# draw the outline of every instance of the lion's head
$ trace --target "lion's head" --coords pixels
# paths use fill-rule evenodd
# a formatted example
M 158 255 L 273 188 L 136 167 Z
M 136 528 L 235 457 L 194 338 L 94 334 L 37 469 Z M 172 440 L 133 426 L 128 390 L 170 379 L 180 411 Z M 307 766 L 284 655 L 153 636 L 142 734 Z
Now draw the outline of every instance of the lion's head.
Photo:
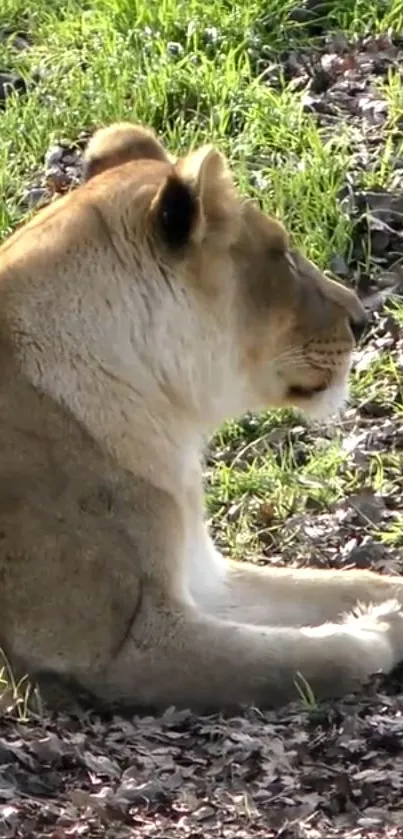
M 293 246 L 281 224 L 263 213 L 254 203 L 238 194 L 224 157 L 212 147 L 202 147 L 175 161 L 148 129 L 123 123 L 98 131 L 90 141 L 86 154 L 86 184 L 69 198 L 72 216 L 76 202 L 97 210 L 104 255 L 99 252 L 100 267 L 104 266 L 113 301 L 119 291 L 122 318 L 115 317 L 116 334 L 104 335 L 114 346 L 115 356 L 122 352 L 127 367 L 130 346 L 153 387 L 181 411 L 192 411 L 195 422 L 205 429 L 229 416 L 272 406 L 297 406 L 312 416 L 325 415 L 340 407 L 344 399 L 354 339 L 366 320 L 363 308 L 355 293 L 327 277 Z

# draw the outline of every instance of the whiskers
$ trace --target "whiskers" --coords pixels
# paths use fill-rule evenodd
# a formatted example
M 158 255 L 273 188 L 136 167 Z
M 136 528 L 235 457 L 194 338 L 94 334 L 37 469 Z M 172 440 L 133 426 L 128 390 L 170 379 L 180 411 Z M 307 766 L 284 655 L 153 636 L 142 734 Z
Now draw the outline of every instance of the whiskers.
M 309 362 L 307 359 L 305 351 L 300 345 L 289 345 L 282 349 L 278 354 L 271 358 L 271 364 L 282 365 L 293 365 L 301 367 L 308 366 Z
M 338 355 L 337 357 L 338 363 L 334 364 L 334 358 L 331 364 L 325 356 L 321 359 L 319 364 L 317 357 L 312 358 L 304 347 L 300 345 L 295 345 L 289 344 L 270 359 L 270 363 L 280 369 L 283 367 L 292 367 L 298 369 L 314 369 L 319 370 L 330 375 L 338 369 L 345 366 Z

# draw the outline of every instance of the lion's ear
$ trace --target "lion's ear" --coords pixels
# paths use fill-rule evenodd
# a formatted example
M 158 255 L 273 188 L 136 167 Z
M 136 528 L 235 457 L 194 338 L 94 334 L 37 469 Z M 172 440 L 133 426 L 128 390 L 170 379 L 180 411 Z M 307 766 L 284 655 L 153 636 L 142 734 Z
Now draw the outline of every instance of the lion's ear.
M 151 212 L 160 233 L 168 246 L 174 249 L 192 242 L 197 243 L 208 241 L 224 247 L 233 239 L 239 213 L 239 205 L 232 179 L 223 156 L 211 146 L 204 146 L 178 161 L 162 185 L 153 202 Z
M 106 170 L 133 160 L 142 159 L 153 159 L 168 162 L 169 158 L 163 147 L 152 130 L 144 127 L 127 122 L 120 122 L 100 129 L 91 137 L 84 154 L 84 177 L 86 181 Z

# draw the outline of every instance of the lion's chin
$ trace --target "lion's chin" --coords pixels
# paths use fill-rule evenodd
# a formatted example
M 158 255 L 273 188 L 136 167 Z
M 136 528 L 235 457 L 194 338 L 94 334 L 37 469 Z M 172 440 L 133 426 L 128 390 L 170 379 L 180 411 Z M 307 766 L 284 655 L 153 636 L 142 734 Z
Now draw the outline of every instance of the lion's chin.
M 299 392 L 290 393 L 287 400 L 290 406 L 294 407 L 301 411 L 309 420 L 322 422 L 330 419 L 343 413 L 349 397 L 347 381 L 334 383 L 327 387 L 309 391 L 299 390 Z

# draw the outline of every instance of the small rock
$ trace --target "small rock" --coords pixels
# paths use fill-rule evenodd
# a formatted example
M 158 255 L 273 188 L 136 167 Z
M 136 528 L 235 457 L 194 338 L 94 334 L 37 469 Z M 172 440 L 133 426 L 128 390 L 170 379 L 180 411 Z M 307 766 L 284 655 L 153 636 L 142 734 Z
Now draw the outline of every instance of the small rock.
M 361 525 L 376 524 L 382 521 L 385 510 L 385 505 L 383 499 L 369 491 L 364 490 L 360 493 L 350 496 L 348 500 L 349 505 L 354 509 Z
M 346 553 L 345 558 L 346 562 L 357 568 L 367 569 L 374 563 L 379 563 L 384 556 L 385 550 L 382 544 L 372 541 L 366 544 L 356 545 L 351 550 Z
M 54 166 L 60 162 L 62 158 L 64 153 L 64 149 L 60 145 L 54 144 L 56 145 L 51 146 L 46 153 L 45 158 L 45 166 L 50 167 Z
M 380 826 L 384 823 L 381 819 L 377 818 L 365 817 L 365 816 L 358 819 L 357 824 L 367 830 Z
M 119 777 L 120 771 L 118 764 L 103 755 L 97 755 L 85 750 L 83 757 L 84 763 L 87 769 L 98 776 L 107 776 L 113 778 Z
M 14 73 L 6 72 L 0 72 L 0 103 L 5 101 L 8 97 L 14 93 L 20 94 L 21 95 L 27 93 L 27 88 L 25 80 L 20 76 Z
M 319 95 L 325 93 L 331 85 L 333 81 L 331 74 L 324 69 L 318 68 L 312 77 L 310 87 L 311 93 Z
M 344 278 L 348 277 L 350 272 L 346 261 L 343 256 L 338 254 L 334 254 L 330 259 L 330 267 L 333 273 L 339 277 Z
M 184 53 L 184 49 L 182 45 L 180 43 L 176 42 L 168 42 L 167 45 L 167 51 L 170 56 L 174 58 L 178 58 L 182 57 Z
M 201 822 L 208 820 L 214 817 L 216 810 L 212 806 L 208 805 L 204 805 L 197 809 L 198 810 L 193 811 L 192 816 L 196 821 Z
M 383 417 L 387 416 L 390 412 L 390 406 L 384 402 L 379 402 L 373 399 L 368 400 L 363 402 L 360 406 L 360 410 L 365 416 L 376 417 Z
M 132 805 L 155 806 L 162 803 L 167 800 L 167 793 L 158 780 L 151 780 L 140 785 L 130 780 L 121 784 L 115 793 L 115 797 L 118 802 L 127 802 Z
M 46 202 L 49 198 L 49 194 L 46 188 L 42 187 L 35 187 L 28 190 L 24 198 L 24 203 L 27 207 L 27 209 L 32 209 L 41 204 Z
M 51 765 L 60 762 L 61 759 L 72 752 L 72 750 L 68 743 L 65 742 L 56 735 L 52 733 L 38 740 L 32 742 L 30 748 L 41 763 L 47 764 Z
M 398 290 L 399 288 L 403 289 L 403 277 L 402 273 L 398 271 L 398 266 L 396 266 L 395 270 L 391 270 L 382 272 L 377 278 L 377 284 L 380 288 L 385 289 L 391 289 Z
M 326 101 L 322 98 L 317 97 L 312 95 L 306 92 L 302 97 L 302 103 L 304 112 L 311 113 L 325 114 L 330 112 L 331 114 L 331 109 Z
M 371 232 L 371 250 L 373 255 L 381 255 L 387 250 L 389 246 L 391 241 L 391 237 L 390 233 L 385 230 L 376 230 L 373 232 Z
M 289 15 L 288 14 L 289 19 L 298 23 L 308 23 L 315 19 L 313 11 L 303 6 L 299 6 L 290 10 Z
M 11 46 L 15 49 L 19 51 L 23 51 L 29 49 L 30 45 L 28 37 L 25 33 L 15 32 L 9 29 L 2 29 L 0 32 L 0 43 L 5 43 Z

